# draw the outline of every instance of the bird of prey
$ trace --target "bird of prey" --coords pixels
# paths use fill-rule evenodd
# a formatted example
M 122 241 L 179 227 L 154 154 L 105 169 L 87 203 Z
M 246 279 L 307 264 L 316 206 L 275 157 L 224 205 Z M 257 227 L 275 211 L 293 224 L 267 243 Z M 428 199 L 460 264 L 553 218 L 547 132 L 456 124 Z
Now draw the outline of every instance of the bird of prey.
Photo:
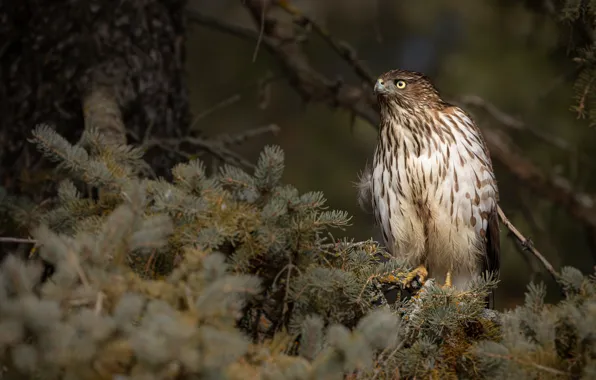
M 422 281 L 431 278 L 460 290 L 468 290 L 471 280 L 487 271 L 495 273 L 499 271 L 499 225 L 497 212 L 498 190 L 488 150 L 481 133 L 470 116 L 460 108 L 445 102 L 428 78 L 420 73 L 403 70 L 392 70 L 381 75 L 373 88 L 380 106 L 380 119 L 379 137 L 372 168 L 361 187 L 361 193 L 372 206 L 376 221 L 380 226 L 385 246 L 392 255 L 405 259 L 414 269 L 404 282 L 410 283 L 417 276 Z M 488 297 L 488 307 L 493 307 L 493 294 Z

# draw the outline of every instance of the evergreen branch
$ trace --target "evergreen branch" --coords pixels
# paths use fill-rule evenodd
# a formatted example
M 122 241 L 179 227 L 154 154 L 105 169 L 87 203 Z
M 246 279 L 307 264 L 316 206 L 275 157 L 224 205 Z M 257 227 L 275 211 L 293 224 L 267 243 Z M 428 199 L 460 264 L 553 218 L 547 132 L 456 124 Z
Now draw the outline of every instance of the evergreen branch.
M 561 282 L 560 281 L 560 276 L 555 270 L 553 266 L 548 261 L 534 246 L 533 242 L 525 237 L 511 222 L 504 213 L 500 206 L 498 206 L 498 214 L 500 218 L 503 223 L 508 229 L 516 238 L 520 243 L 524 249 L 531 252 L 541 263 L 550 274 L 557 283 Z

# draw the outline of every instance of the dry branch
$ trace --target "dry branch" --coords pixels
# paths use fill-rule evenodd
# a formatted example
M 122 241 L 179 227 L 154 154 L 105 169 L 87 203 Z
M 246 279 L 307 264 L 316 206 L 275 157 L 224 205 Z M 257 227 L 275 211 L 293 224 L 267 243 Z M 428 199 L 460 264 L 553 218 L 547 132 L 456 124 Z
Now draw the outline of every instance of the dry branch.
M 301 44 L 301 39 L 291 22 L 283 22 L 272 16 L 268 11 L 271 8 L 269 2 L 258 0 L 248 0 L 244 3 L 253 17 L 257 30 L 263 25 L 263 35 L 261 39 L 261 46 L 278 59 L 281 68 L 288 78 L 289 82 L 298 92 L 305 102 L 312 101 L 324 103 L 332 107 L 338 107 L 348 110 L 355 115 L 374 124 L 377 118 L 376 101 L 370 89 L 339 82 L 328 78 L 313 68 L 308 57 L 304 54 Z M 189 11 L 189 20 L 197 23 L 244 39 L 249 38 L 255 43 L 259 38 L 259 33 L 242 27 L 231 25 L 201 14 L 195 11 Z
M 499 216 L 503 223 L 507 228 L 515 237 L 521 244 L 523 248 L 531 252 L 541 263 L 546 269 L 556 282 L 559 280 L 559 274 L 555 270 L 548 260 L 535 248 L 533 243 L 522 234 L 509 220 L 500 207 L 498 207 L 498 212 Z

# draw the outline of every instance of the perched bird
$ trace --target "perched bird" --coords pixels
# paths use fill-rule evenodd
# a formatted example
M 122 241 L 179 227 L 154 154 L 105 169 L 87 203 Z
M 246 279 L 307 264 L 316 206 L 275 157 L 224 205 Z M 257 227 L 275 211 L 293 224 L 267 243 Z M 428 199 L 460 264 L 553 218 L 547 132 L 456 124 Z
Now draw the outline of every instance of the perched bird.
M 494 272 L 499 271 L 499 224 L 497 212 L 498 190 L 488 150 L 481 133 L 470 116 L 460 108 L 445 102 L 428 78 L 420 73 L 402 70 L 392 70 L 379 77 L 374 88 L 380 107 L 381 117 L 378 142 L 371 171 L 363 176 L 360 190 L 366 204 L 370 198 L 375 218 L 380 227 L 385 245 L 392 255 L 403 258 L 416 269 L 407 277 L 405 284 L 417 277 L 422 281 L 429 277 L 460 290 L 468 289 L 471 280 L 487 271 Z M 492 294 L 487 301 L 490 308 L 494 307 Z

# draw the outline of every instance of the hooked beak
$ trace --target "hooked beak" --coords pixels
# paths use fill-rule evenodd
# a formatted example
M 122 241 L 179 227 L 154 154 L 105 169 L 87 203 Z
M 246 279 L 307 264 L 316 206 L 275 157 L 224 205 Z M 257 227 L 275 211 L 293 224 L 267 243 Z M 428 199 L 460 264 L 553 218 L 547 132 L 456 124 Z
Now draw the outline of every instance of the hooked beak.
M 382 94 L 387 92 L 387 88 L 385 86 L 383 79 L 381 79 L 379 78 L 376 82 L 374 88 L 374 93 L 377 94 Z

